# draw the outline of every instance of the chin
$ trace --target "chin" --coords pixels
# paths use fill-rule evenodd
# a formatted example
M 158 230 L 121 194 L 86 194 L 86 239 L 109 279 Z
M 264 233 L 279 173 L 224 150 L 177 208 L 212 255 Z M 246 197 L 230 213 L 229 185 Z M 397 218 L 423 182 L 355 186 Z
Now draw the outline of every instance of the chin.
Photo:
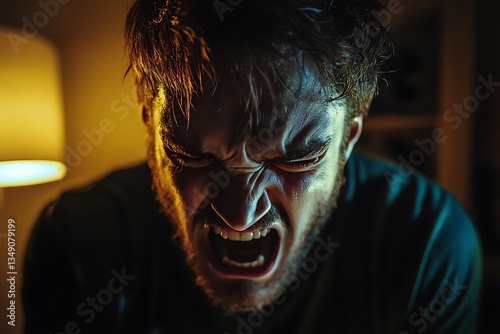
M 290 253 L 288 247 L 284 242 L 286 230 L 277 224 L 263 229 L 265 236 L 247 241 L 224 239 L 225 235 L 212 226 L 205 224 L 201 228 L 196 228 L 191 236 L 192 254 L 190 264 L 197 277 L 197 284 L 202 287 L 214 304 L 223 308 L 230 313 L 258 311 L 281 296 L 287 284 L 284 273 L 290 270 L 288 266 L 296 261 Z

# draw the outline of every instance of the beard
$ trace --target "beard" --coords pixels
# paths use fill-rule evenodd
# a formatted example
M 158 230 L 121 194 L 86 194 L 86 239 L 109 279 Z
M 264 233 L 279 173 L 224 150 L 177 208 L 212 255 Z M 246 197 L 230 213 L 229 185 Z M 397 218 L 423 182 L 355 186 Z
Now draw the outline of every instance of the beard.
M 304 234 L 295 238 L 300 238 L 289 254 L 285 254 L 278 269 L 270 278 L 264 281 L 222 278 L 216 274 L 206 259 L 203 262 L 198 254 L 206 253 L 205 249 L 197 249 L 189 236 L 188 227 L 210 221 L 215 213 L 211 207 L 200 209 L 194 217 L 187 219 L 182 198 L 176 186 L 175 175 L 178 171 L 173 164 L 156 145 L 154 129 L 149 125 L 148 130 L 148 164 L 152 173 L 153 189 L 164 213 L 169 219 L 176 229 L 174 240 L 182 249 L 186 256 L 186 262 L 195 275 L 197 284 L 209 298 L 214 306 L 220 307 L 231 314 L 242 312 L 260 312 L 264 307 L 273 303 L 285 293 L 288 287 L 297 277 L 303 263 L 327 222 L 336 205 L 336 200 L 345 181 L 343 172 L 346 161 L 345 157 L 337 160 L 337 171 L 334 184 L 329 193 L 324 195 L 325 201 L 316 202 L 314 213 L 307 222 L 301 222 L 308 226 Z M 292 226 L 283 217 L 276 208 L 272 207 L 270 211 L 256 224 L 266 226 L 266 222 L 279 221 L 285 226 Z M 341 146 L 339 157 L 344 157 L 345 145 Z

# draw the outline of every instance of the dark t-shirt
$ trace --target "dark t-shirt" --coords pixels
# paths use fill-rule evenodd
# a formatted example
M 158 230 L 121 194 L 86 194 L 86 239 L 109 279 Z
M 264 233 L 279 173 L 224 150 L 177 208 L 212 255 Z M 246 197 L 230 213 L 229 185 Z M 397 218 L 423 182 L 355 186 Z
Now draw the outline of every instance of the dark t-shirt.
M 475 333 L 481 277 L 481 250 L 476 230 L 464 211 L 449 193 L 417 173 L 409 175 L 385 162 L 354 153 L 346 165 L 346 183 L 339 196 L 337 208 L 283 295 L 261 312 L 230 315 L 211 305 L 210 301 L 195 284 L 193 275 L 185 263 L 183 254 L 172 238 L 173 228 L 161 212 L 152 192 L 150 171 L 145 164 L 113 173 L 89 187 L 63 194 L 60 199 L 46 208 L 34 228 L 26 255 L 23 294 L 26 319 L 26 333 L 218 333 L 222 334 L 279 333 L 368 333 L 388 334 L 419 333 Z

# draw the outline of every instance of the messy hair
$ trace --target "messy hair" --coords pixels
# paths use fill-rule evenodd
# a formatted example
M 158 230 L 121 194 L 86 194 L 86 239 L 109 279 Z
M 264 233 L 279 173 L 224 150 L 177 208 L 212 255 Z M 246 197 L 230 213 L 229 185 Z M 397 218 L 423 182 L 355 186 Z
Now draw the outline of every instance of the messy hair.
M 262 93 L 262 87 L 255 87 L 256 78 L 263 78 L 269 93 L 274 94 L 277 81 L 286 86 L 275 65 L 291 54 L 301 53 L 307 61 L 315 67 L 322 84 L 332 89 L 331 100 L 344 98 L 352 115 L 363 114 L 367 112 L 371 99 L 375 93 L 384 62 L 390 54 L 391 47 L 385 26 L 376 19 L 376 13 L 383 7 L 375 0 L 173 0 L 137 0 L 129 11 L 126 22 L 126 43 L 130 61 L 130 69 L 134 72 L 139 93 L 146 104 L 150 103 L 160 91 L 164 91 L 168 105 L 177 105 L 188 118 L 192 96 L 202 90 L 204 77 L 216 80 L 218 70 L 211 59 L 221 50 L 237 50 L 239 57 L 225 67 L 230 67 L 233 74 L 244 78 L 242 88 L 248 90 L 247 109 L 257 109 Z M 266 57 L 257 56 L 256 49 L 265 50 Z

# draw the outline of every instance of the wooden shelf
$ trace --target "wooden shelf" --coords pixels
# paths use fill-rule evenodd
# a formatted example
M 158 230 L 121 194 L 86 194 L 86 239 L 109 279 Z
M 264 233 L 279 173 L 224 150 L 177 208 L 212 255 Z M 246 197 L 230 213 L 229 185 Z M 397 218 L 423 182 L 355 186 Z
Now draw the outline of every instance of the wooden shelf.
M 404 130 L 406 129 L 410 130 L 413 129 L 428 128 L 432 128 L 436 126 L 436 119 L 434 115 L 413 115 L 409 116 L 395 115 L 389 115 L 385 116 L 369 116 L 364 120 L 363 129 L 365 132 L 378 131 Z
M 430 176 L 447 189 L 468 209 L 471 203 L 471 118 L 455 129 L 445 116 L 448 110 L 455 104 L 462 102 L 468 96 L 473 96 L 476 83 L 474 71 L 474 0 L 424 0 L 419 1 L 404 2 L 400 11 L 384 18 L 390 21 L 390 33 L 395 46 L 396 55 L 386 64 L 387 72 L 384 76 L 390 84 L 386 86 L 381 85 L 378 96 L 374 99 L 368 117 L 364 120 L 363 131 L 366 135 L 361 137 L 357 147 L 369 153 L 382 156 L 395 161 L 401 156 L 406 157 L 414 151 L 420 149 L 415 141 L 433 137 L 433 129 L 440 128 L 446 135 L 446 141 L 440 143 L 434 154 L 425 161 L 418 169 Z

